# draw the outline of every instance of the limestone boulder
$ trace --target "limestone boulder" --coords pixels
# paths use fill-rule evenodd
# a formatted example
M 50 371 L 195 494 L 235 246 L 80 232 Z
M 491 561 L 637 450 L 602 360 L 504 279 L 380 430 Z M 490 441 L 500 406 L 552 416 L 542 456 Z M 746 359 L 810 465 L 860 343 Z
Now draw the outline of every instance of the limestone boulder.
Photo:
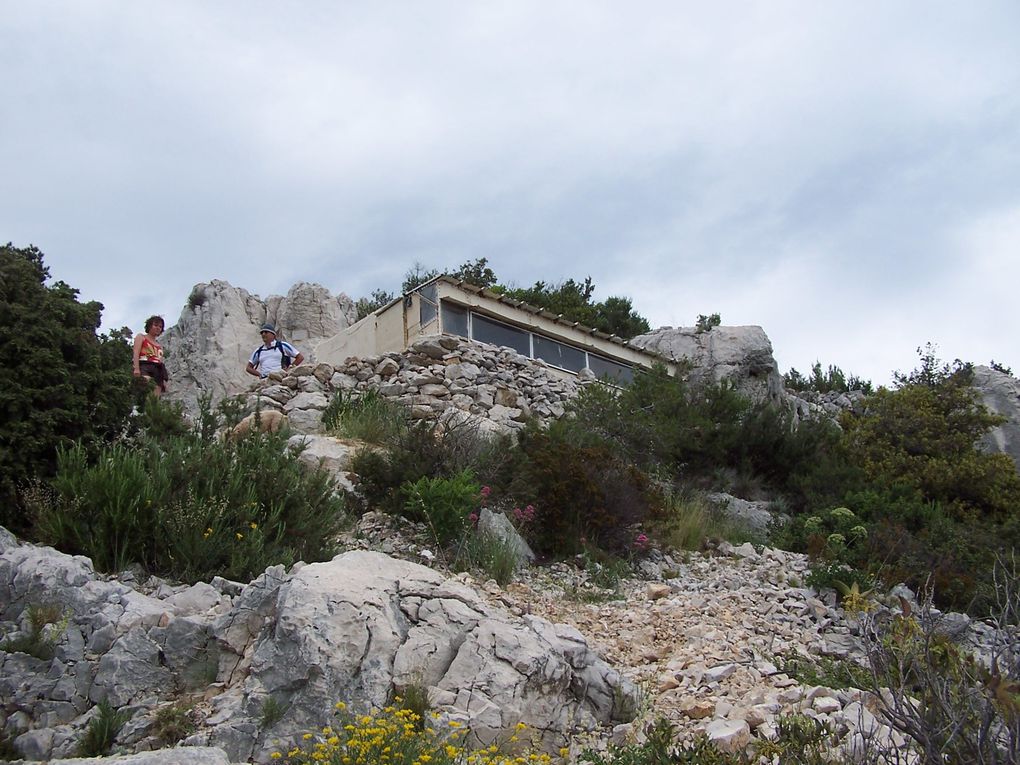
M 391 691 L 419 684 L 428 690 L 434 708 L 441 713 L 468 722 L 478 742 L 487 744 L 521 721 L 538 731 L 560 731 L 629 719 L 636 710 L 637 689 L 597 656 L 576 630 L 533 617 L 517 619 L 486 604 L 468 585 L 431 569 L 374 552 L 352 550 L 328 562 L 302 566 L 281 584 L 271 609 L 250 646 L 238 647 L 251 658 L 245 680 L 217 698 L 208 729 L 188 743 L 220 746 L 235 760 L 256 756 L 270 739 L 257 744 L 260 710 L 269 697 L 287 710 L 268 734 L 272 740 L 289 741 L 328 717 L 337 699 L 362 707 L 385 705 Z
M 665 327 L 633 338 L 630 343 L 677 361 L 687 359 L 693 365 L 690 376 L 693 381 L 716 383 L 725 380 L 735 384 L 737 390 L 757 401 L 781 402 L 783 392 L 783 381 L 774 357 L 771 343 L 761 326 L 717 326 L 702 332 L 695 328 Z
M 991 430 L 982 440 L 982 446 L 989 451 L 1004 453 L 1012 458 L 1020 472 L 1020 380 L 1002 371 L 986 366 L 975 366 L 972 384 L 983 404 L 992 412 L 1006 418 L 1006 422 Z
M 176 324 L 168 329 L 163 339 L 170 382 L 168 399 L 185 403 L 187 410 L 194 412 L 199 397 L 204 394 L 211 395 L 213 402 L 249 390 L 254 378 L 244 372 L 248 359 L 260 342 L 258 327 L 265 322 L 275 323 L 280 337 L 295 345 L 309 361 L 314 360 L 316 347 L 323 339 L 333 336 L 352 324 L 356 316 L 353 300 L 343 294 L 334 295 L 320 285 L 303 282 L 294 285 L 285 296 L 272 296 L 264 300 L 223 280 L 195 285 Z

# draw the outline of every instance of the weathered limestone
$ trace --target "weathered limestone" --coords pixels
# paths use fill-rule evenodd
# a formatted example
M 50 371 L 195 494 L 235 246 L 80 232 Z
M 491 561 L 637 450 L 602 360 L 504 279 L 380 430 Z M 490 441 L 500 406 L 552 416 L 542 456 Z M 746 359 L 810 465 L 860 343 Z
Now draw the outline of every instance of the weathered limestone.
M 259 343 L 258 327 L 268 320 L 276 325 L 282 338 L 296 345 L 309 361 L 313 361 L 316 347 L 321 340 L 333 336 L 354 322 L 355 314 L 354 302 L 344 294 L 333 296 L 323 286 L 301 282 L 294 285 L 285 297 L 271 296 L 264 301 L 241 288 L 236 288 L 221 279 L 195 286 L 176 324 L 168 329 L 163 339 L 167 367 L 171 380 L 167 395 L 170 400 L 183 402 L 189 411 L 195 411 L 199 395 L 210 394 L 214 402 L 249 389 L 253 378 L 244 372 L 249 356 Z
M 702 332 L 695 328 L 665 327 L 632 339 L 630 343 L 678 361 L 686 359 L 692 363 L 691 380 L 718 383 L 724 379 L 733 383 L 738 391 L 757 401 L 779 402 L 783 394 L 783 381 L 773 356 L 772 345 L 762 328 L 757 326 L 717 326 Z
M 990 451 L 1004 453 L 1012 458 L 1020 472 L 1020 380 L 1004 372 L 985 366 L 975 366 L 974 372 L 973 386 L 977 391 L 981 401 L 992 412 L 1006 418 L 1006 422 L 991 430 L 982 440 L 982 445 Z
M 551 749 L 564 744 L 569 731 L 626 722 L 637 708 L 637 689 L 597 656 L 577 630 L 536 617 L 519 617 L 484 601 L 464 575 L 455 577 L 377 552 L 350 551 L 329 562 L 271 568 L 246 587 L 226 582 L 175 587 L 155 579 L 146 584 L 147 594 L 95 574 L 89 560 L 13 541 L 4 531 L 0 556 L 0 633 L 15 639 L 28 630 L 28 607 L 44 602 L 63 608 L 59 627 L 52 629 L 53 659 L 35 658 L 24 653 L 0 651 L 0 695 L 5 701 L 4 733 L 25 757 L 54 760 L 72 755 L 98 702 L 105 701 L 132 714 L 117 744 L 126 747 L 145 745 L 153 723 L 149 711 L 178 694 L 199 690 L 208 700 L 201 730 L 183 742 L 189 746 L 217 746 L 233 761 L 268 761 L 270 752 L 329 719 L 333 704 L 341 698 L 357 709 L 385 705 L 391 693 L 419 683 L 428 689 L 436 711 L 471 725 L 475 744 L 488 744 L 522 721 L 534 729 Z M 269 729 L 261 722 L 263 705 L 269 697 L 285 707 L 285 716 Z

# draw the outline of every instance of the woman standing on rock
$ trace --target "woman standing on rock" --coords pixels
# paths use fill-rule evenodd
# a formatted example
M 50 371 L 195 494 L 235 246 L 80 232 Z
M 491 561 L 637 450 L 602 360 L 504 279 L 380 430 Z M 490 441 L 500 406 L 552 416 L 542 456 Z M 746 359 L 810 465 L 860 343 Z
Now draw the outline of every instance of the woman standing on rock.
M 166 390 L 168 378 L 164 363 L 164 356 L 162 347 L 157 340 L 164 330 L 164 319 L 159 316 L 150 316 L 145 323 L 145 333 L 138 333 L 134 339 L 133 354 L 133 376 L 138 377 L 147 377 L 155 383 L 154 395 L 158 397 Z

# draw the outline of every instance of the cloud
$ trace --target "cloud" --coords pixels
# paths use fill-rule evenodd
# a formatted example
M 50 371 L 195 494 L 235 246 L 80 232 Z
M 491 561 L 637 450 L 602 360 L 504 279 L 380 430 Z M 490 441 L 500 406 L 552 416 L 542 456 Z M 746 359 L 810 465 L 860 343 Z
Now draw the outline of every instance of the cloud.
M 220 277 L 265 297 L 306 279 L 358 297 L 376 288 L 395 289 L 415 260 L 439 268 L 486 256 L 501 278 L 523 284 L 593 276 L 600 297 L 625 293 L 654 323 L 691 324 L 699 313 L 721 312 L 725 321 L 759 324 L 771 335 L 780 364 L 806 368 L 817 358 L 879 379 L 914 362 L 914 347 L 937 337 L 956 348 L 957 329 L 980 317 L 1011 325 L 987 307 L 985 281 L 970 277 L 975 246 L 989 250 L 987 273 L 1015 255 L 1020 155 L 1020 64 L 1015 54 L 1020 7 L 1008 0 L 971 7 L 942 2 L 916 7 L 875 2 L 844 6 L 782 2 L 686 6 L 657 1 L 630 8 L 607 2 L 350 6 L 314 1 L 285 9 L 268 2 L 179 2 L 156 9 L 110 0 L 74 6 L 46 1 L 11 6 L 0 20 L 0 86 L 4 90 L 0 227 L 16 244 L 41 246 L 54 273 L 106 305 L 108 324 L 137 323 L 154 310 L 175 318 L 194 283 Z M 996 359 L 1017 347 L 1009 332 L 988 328 L 981 335 L 1005 346 Z

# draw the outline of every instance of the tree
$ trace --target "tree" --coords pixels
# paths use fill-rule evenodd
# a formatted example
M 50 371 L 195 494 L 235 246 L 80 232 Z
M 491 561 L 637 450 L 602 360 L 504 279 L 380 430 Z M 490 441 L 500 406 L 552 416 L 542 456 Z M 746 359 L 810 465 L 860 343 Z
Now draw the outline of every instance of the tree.
M 916 490 L 926 501 L 939 503 L 959 519 L 973 515 L 1007 517 L 1020 503 L 1020 478 L 1011 459 L 1005 455 L 984 453 L 976 445 L 979 438 L 1004 419 L 989 412 L 977 398 L 971 383 L 973 375 L 972 366 L 957 360 L 954 364 L 940 364 L 930 345 L 919 350 L 921 366 L 909 374 L 895 373 L 896 390 L 881 388 L 867 399 L 866 413 L 860 416 L 845 415 L 842 420 L 848 452 L 872 482 L 887 486 L 900 485 Z
M 457 279 L 462 279 L 467 282 L 483 288 L 491 288 L 497 284 L 497 279 L 495 273 L 488 265 L 487 259 L 483 257 L 472 261 L 465 262 L 456 270 L 449 273 L 450 276 Z
M 427 268 L 421 263 L 416 261 L 412 267 L 406 272 L 401 287 L 401 294 L 407 294 L 419 286 L 431 280 L 440 275 L 439 271 Z
M 375 311 L 391 302 L 394 298 L 393 294 L 380 289 L 375 289 L 371 294 L 371 298 L 361 298 L 357 300 L 355 304 L 356 312 L 356 320 L 359 321 Z
M 60 280 L 48 287 L 49 269 L 43 264 L 43 253 L 33 246 L 21 250 L 9 243 L 0 248 L 0 345 L 6 353 L 0 368 L 0 521 L 20 530 L 26 520 L 17 508 L 17 489 L 33 478 L 48 479 L 55 473 L 57 447 L 79 441 L 91 452 L 123 430 L 132 406 L 131 350 L 127 328 L 105 335 L 97 335 L 103 305 L 97 302 L 78 303 L 78 291 Z
M 784 377 L 784 384 L 788 389 L 796 391 L 814 391 L 819 393 L 840 392 L 846 393 L 850 391 L 859 390 L 869 394 L 873 392 L 872 382 L 851 374 L 847 376 L 839 366 L 829 365 L 827 371 L 823 373 L 821 363 L 817 360 L 812 368 L 810 377 L 806 377 L 793 367 Z
M 511 298 L 531 304 L 598 330 L 627 339 L 650 330 L 648 321 L 634 311 L 629 298 L 612 296 L 602 303 L 592 301 L 595 287 L 589 276 L 582 282 L 569 279 L 554 286 L 538 280 L 531 288 L 506 289 L 504 294 Z

